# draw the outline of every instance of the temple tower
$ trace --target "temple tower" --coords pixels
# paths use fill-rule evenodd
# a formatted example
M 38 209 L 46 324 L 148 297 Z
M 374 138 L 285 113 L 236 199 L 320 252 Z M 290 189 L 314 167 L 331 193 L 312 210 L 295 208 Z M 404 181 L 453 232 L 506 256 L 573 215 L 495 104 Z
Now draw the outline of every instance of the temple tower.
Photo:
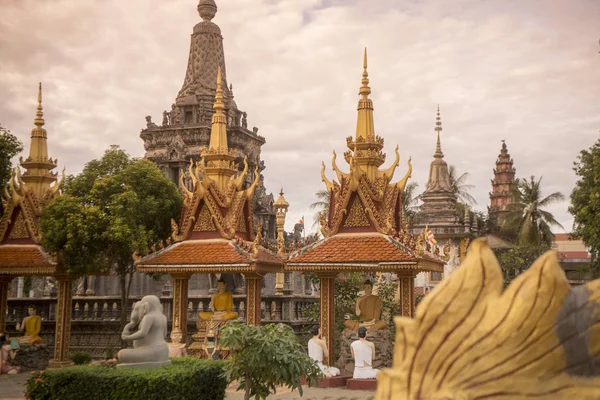
M 223 45 L 223 39 L 220 28 L 212 21 L 217 12 L 217 6 L 214 0 L 200 0 L 197 9 L 202 20 L 194 26 L 191 38 L 188 63 L 182 87 L 170 109 L 164 111 L 160 125 L 152 121 L 150 116 L 146 116 L 146 128 L 141 131 L 140 136 L 144 143 L 145 157 L 158 165 L 171 180 L 180 186 L 185 186 L 192 191 L 193 185 L 187 169 L 190 159 L 198 161 L 203 150 L 208 148 L 211 140 L 211 126 L 217 89 L 217 73 L 221 70 L 222 91 L 221 110 L 219 117 L 223 132 L 219 139 L 227 142 L 236 169 L 233 173 L 243 168 L 243 159 L 247 158 L 249 172 L 243 186 L 247 188 L 254 179 L 255 169 L 258 165 L 259 174 L 266 167 L 260 157 L 261 148 L 265 143 L 265 138 L 257 134 L 258 128 L 248 129 L 247 114 L 239 108 L 234 98 L 232 85 L 228 84 Z M 256 222 L 262 222 L 264 237 L 275 241 L 277 232 L 273 207 L 274 195 L 266 193 L 263 179 L 261 175 L 253 198 Z
M 492 192 L 490 192 L 490 206 L 488 210 L 489 215 L 494 218 L 498 226 L 502 225 L 509 211 L 507 207 L 511 202 L 511 188 L 515 181 L 515 174 L 516 170 L 513 165 L 513 160 L 508 152 L 505 140 L 502 140 L 502 145 L 500 153 L 496 161 L 496 166 L 493 171 L 494 173 L 494 178 L 491 182 L 492 186 Z
M 450 274 L 460 264 L 459 255 L 460 240 L 470 236 L 471 232 L 468 215 L 468 208 L 465 208 L 466 217 L 463 222 L 459 221 L 461 216 L 457 210 L 457 198 L 452 190 L 447 163 L 444 159 L 444 155 L 442 151 L 440 135 L 443 129 L 438 105 L 434 130 L 437 134 L 436 146 L 430 166 L 429 176 L 426 189 L 421 196 L 422 204 L 421 210 L 417 215 L 411 230 L 412 234 L 422 234 L 427 227 L 433 234 L 438 243 L 450 241 L 450 255 L 444 267 L 444 273 L 422 273 L 417 275 L 415 283 L 418 292 L 426 292 Z
M 439 106 L 438 106 L 435 126 L 433 130 L 437 132 L 437 141 L 435 151 L 433 155 L 434 159 L 430 164 L 429 176 L 425 192 L 420 196 L 423 203 L 421 210 L 418 214 L 414 225 L 413 226 L 413 231 L 422 231 L 427 225 L 437 238 L 447 239 L 464 233 L 464 226 L 460 223 L 456 208 L 457 198 L 452 189 L 448 169 L 441 146 L 440 134 L 442 130 L 442 124 L 440 114 Z

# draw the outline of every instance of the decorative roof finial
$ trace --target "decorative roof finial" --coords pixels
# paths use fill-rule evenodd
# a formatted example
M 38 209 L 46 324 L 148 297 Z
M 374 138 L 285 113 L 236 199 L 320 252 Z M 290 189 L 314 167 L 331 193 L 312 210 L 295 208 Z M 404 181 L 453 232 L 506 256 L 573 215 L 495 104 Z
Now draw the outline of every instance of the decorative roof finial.
M 38 89 L 38 104 L 37 108 L 36 117 L 34 120 L 34 124 L 39 128 L 43 127 L 45 123 L 45 122 L 43 118 L 42 99 L 42 84 L 40 81 Z
M 197 9 L 203 21 L 211 21 L 215 17 L 217 10 L 216 4 L 214 0 L 200 0 Z
M 366 100 L 368 99 L 368 96 L 371 92 L 369 85 L 368 73 L 367 68 L 368 64 L 367 57 L 367 48 L 365 47 L 364 53 L 363 68 L 362 81 L 362 85 L 359 92 L 359 93 L 365 101 Z
M 442 124 L 440 114 L 440 112 L 439 103 L 437 107 L 436 125 L 434 129 L 437 133 L 437 140 L 436 149 L 434 155 L 435 158 L 443 158 L 443 153 L 441 149 L 440 134 L 442 130 Z

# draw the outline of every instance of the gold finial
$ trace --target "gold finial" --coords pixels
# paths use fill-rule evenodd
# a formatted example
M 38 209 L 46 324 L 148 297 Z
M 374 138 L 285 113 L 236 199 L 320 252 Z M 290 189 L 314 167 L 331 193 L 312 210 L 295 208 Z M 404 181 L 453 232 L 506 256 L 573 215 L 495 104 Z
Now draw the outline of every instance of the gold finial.
M 362 85 L 360 89 L 359 94 L 362 95 L 363 99 L 368 99 L 368 96 L 371 92 L 369 85 L 368 73 L 367 68 L 368 64 L 367 59 L 367 49 L 365 46 L 364 55 L 363 66 L 362 81 Z
M 225 106 L 223 100 L 222 76 L 221 68 L 222 67 L 218 67 L 217 82 L 216 94 L 214 106 L 213 108 L 218 112 L 224 110 Z
M 43 118 L 42 99 L 42 84 L 40 81 L 38 88 L 38 104 L 37 108 L 36 117 L 34 120 L 34 124 L 39 128 L 43 127 L 45 123 L 45 122 Z

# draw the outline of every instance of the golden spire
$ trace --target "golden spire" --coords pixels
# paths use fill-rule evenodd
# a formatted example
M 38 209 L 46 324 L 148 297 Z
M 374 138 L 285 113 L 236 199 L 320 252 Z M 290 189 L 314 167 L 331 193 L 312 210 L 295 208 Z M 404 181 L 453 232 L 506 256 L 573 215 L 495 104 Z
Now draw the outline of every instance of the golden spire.
M 43 197 L 45 190 L 49 189 L 51 184 L 56 181 L 57 177 L 56 173 L 49 172 L 56 167 L 56 160 L 53 160 L 48 157 L 47 142 L 47 132 L 43 127 L 45 123 L 43 118 L 42 97 L 42 84 L 39 82 L 38 91 L 38 103 L 36 115 L 34 120 L 35 128 L 32 129 L 29 156 L 26 160 L 20 159 L 21 166 L 26 170 L 22 175 L 22 179 L 38 196 Z
M 358 102 L 358 112 L 355 138 L 347 137 L 347 144 L 349 151 L 344 152 L 344 158 L 348 164 L 352 164 L 366 174 L 369 179 L 374 180 L 378 174 L 378 168 L 385 160 L 385 154 L 382 153 L 384 142 L 381 137 L 375 136 L 373 110 L 373 103 L 369 96 L 371 92 L 369 85 L 369 81 L 367 67 L 367 51 L 365 47 L 363 63 L 362 84 L 359 90 L 359 94 L 361 97 Z
M 367 59 L 367 50 L 365 47 L 363 64 L 362 83 L 359 92 L 361 96 L 358 103 L 358 116 L 357 121 L 356 136 L 355 138 L 358 143 L 361 139 L 365 141 L 372 141 L 374 138 L 373 103 L 369 96 L 371 93 L 371 88 L 369 87 L 369 83 L 367 67 L 368 66 Z
M 442 130 L 442 125 L 441 121 L 439 104 L 438 103 L 436 121 L 436 125 L 434 129 L 437 133 L 437 140 L 436 149 L 434 155 L 435 158 L 443 158 L 444 156 L 441 149 L 440 134 Z
M 215 112 L 212 117 L 211 133 L 208 150 L 204 150 L 202 154 L 205 164 L 206 175 L 210 180 L 214 180 L 221 190 L 225 190 L 231 177 L 236 174 L 237 169 L 234 163 L 235 156 L 234 152 L 229 150 L 227 140 L 227 131 L 226 116 L 224 112 L 225 107 L 223 95 L 223 87 L 221 69 L 219 66 L 217 77 L 217 84 L 214 108 Z

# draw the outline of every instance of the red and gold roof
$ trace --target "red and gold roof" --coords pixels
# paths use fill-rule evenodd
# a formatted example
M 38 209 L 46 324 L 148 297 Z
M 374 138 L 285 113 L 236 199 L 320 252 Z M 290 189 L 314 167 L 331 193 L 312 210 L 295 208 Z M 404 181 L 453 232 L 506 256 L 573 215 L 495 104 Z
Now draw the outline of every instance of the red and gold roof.
M 228 148 L 221 73 L 220 68 L 217 75 L 217 86 L 209 147 L 201 152 L 202 159 L 195 163 L 191 160 L 187 171 L 194 185 L 191 191 L 185 187 L 182 174 L 180 183 L 184 196 L 184 207 L 179 225 L 175 224 L 173 238 L 176 243 L 136 262 L 138 272 L 169 273 L 177 272 L 192 273 L 247 272 L 267 273 L 280 271 L 283 266 L 283 260 L 261 246 L 260 225 L 255 236 L 252 198 L 260 177 L 257 168 L 254 172 L 253 182 L 246 189 L 242 189 L 248 173 L 248 164 L 245 158 L 243 171 L 238 173 L 234 152 Z
M 40 274 L 53 274 L 56 269 L 56 263 L 52 261 L 50 256 L 44 252 L 39 244 L 41 240 L 41 233 L 39 225 L 39 217 L 43 209 L 53 198 L 59 194 L 60 184 L 57 180 L 57 174 L 50 171 L 56 167 L 57 161 L 48 157 L 47 144 L 47 132 L 43 127 L 45 123 L 42 108 L 42 90 L 40 82 L 38 93 L 38 104 L 36 116 L 34 123 L 36 127 L 32 129 L 29 156 L 26 160 L 20 159 L 20 164 L 26 170 L 22 175 L 19 166 L 14 169 L 8 183 L 4 189 L 4 194 L 2 201 L 4 208 L 3 214 L 0 220 L 0 274 L 17 275 Z
M 392 182 L 394 173 L 400 160 L 398 145 L 395 150 L 395 159 L 392 165 L 383 171 L 378 168 L 385 162 L 386 155 L 382 151 L 385 140 L 375 134 L 373 114 L 373 101 L 369 98 L 370 90 L 367 68 L 367 54 L 365 50 L 362 80 L 359 96 L 356 136 L 345 139 L 349 150 L 344 153 L 344 158 L 349 168 L 349 173 L 341 172 L 336 163 L 337 154 L 333 152 L 332 167 L 338 179 L 330 181 L 325 174 L 325 163 L 322 164 L 321 176 L 330 195 L 328 214 L 320 216 L 321 229 L 324 239 L 291 254 L 285 266 L 289 270 L 336 271 L 354 271 L 358 270 L 389 271 L 414 270 L 442 271 L 444 263 L 423 240 L 422 235 L 414 236 L 409 234 L 407 224 L 402 222 L 402 194 L 412 171 L 410 158 L 405 176 L 397 182 Z

